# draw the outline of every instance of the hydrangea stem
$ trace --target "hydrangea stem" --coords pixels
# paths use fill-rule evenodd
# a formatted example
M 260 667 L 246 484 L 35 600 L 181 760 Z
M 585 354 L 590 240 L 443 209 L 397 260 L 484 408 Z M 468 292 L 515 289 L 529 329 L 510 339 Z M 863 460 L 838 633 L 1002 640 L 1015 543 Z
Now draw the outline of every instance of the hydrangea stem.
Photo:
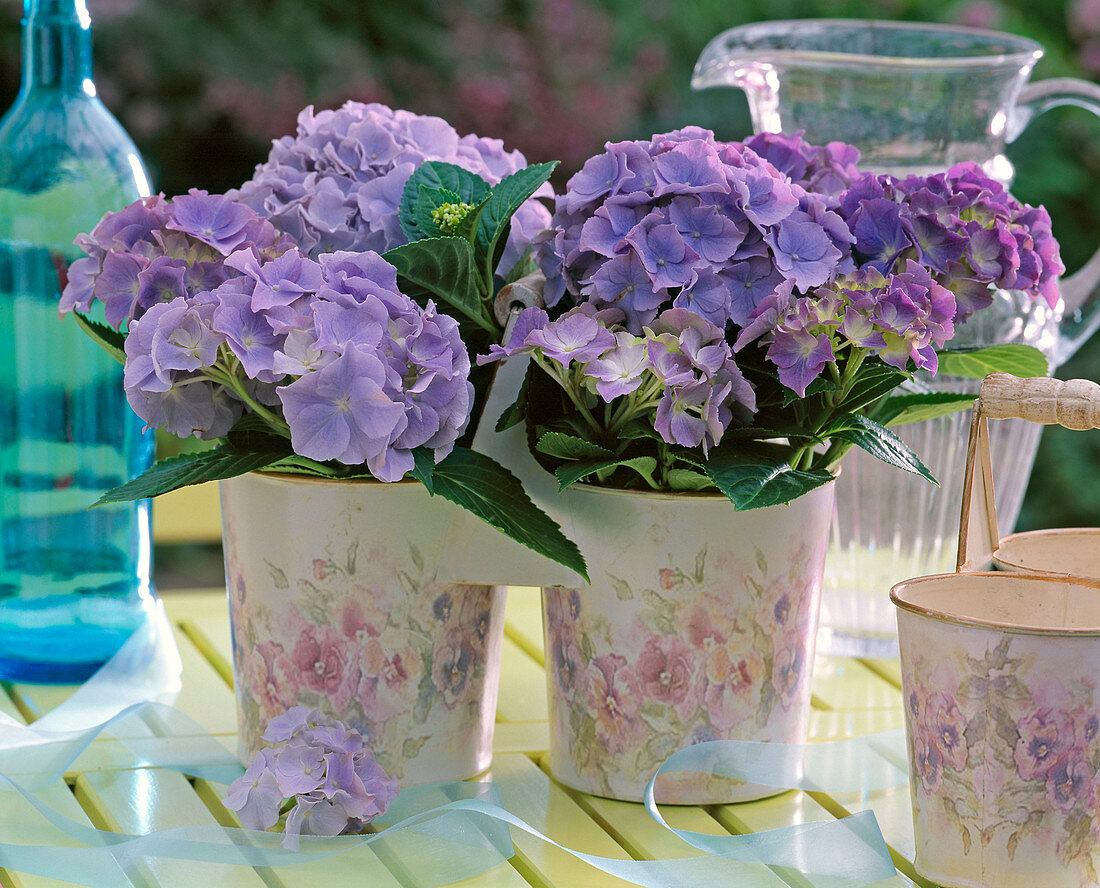
M 553 379 L 559 384 L 588 425 L 603 438 L 603 429 L 595 418 L 579 392 L 572 375 L 564 367 L 536 352 L 532 356 L 536 363 Z
M 229 368 L 220 363 L 205 369 L 204 373 L 211 381 L 222 384 L 233 391 L 251 410 L 262 418 L 272 429 L 276 434 L 289 439 L 291 436 L 288 424 L 273 411 L 261 404 L 251 395 L 235 372 L 240 363 L 233 356 Z

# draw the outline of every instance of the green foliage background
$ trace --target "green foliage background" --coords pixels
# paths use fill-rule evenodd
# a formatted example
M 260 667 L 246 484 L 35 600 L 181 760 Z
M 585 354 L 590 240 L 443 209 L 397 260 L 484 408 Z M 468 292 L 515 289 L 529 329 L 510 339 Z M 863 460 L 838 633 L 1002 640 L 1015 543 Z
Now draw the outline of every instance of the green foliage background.
M 712 35 L 741 23 L 779 18 L 860 17 L 955 22 L 1024 34 L 1041 42 L 1047 51 L 1035 77 L 1073 76 L 1095 78 L 1100 72 L 1100 0 L 739 0 L 405 0 L 87 0 L 96 30 L 97 81 L 101 94 L 136 140 L 153 168 L 159 188 L 174 194 L 195 186 L 221 192 L 247 178 L 274 138 L 292 132 L 297 111 L 306 104 L 330 108 L 351 97 L 444 116 L 459 129 L 499 137 L 524 151 L 530 161 L 563 160 L 555 180 L 559 186 L 607 139 L 637 138 L 685 124 L 707 125 L 725 138 L 745 137 L 751 130 L 744 97 L 733 89 L 693 93 L 687 84 L 695 59 Z M 1018 169 L 1014 193 L 1022 200 L 1048 206 L 1070 270 L 1085 262 L 1100 239 L 1100 122 L 1081 110 L 1050 112 L 1034 122 L 1008 153 Z M 1049 428 L 1045 434 L 1019 526 L 1100 525 L 1100 432 L 1074 433 Z M 9 104 L 18 87 L 20 0 L 0 0 L 0 107 Z M 1100 336 L 1057 373 L 1100 380 Z

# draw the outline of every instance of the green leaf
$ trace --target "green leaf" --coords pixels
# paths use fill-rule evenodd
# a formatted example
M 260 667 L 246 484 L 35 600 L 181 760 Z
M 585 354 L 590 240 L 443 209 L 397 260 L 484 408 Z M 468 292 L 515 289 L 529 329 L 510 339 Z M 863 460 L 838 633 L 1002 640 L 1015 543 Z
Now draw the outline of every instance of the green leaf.
M 606 459 L 614 456 L 613 452 L 599 445 L 579 437 L 559 432 L 548 432 L 541 436 L 536 444 L 536 450 L 541 453 L 562 459 L 571 460 L 593 460 Z
M 969 350 L 951 350 L 938 352 L 939 360 L 938 376 L 949 375 L 975 379 L 980 379 L 993 372 L 1004 372 L 1020 377 L 1047 376 L 1051 370 L 1044 354 L 1034 347 L 1020 344 L 1004 344 Z
M 786 386 L 782 387 L 782 406 L 786 407 L 793 403 L 815 395 L 837 390 L 839 386 L 835 381 L 825 376 L 819 376 L 809 383 L 805 391 L 805 395 L 801 395 Z
M 414 238 L 405 233 L 410 240 L 446 236 L 433 217 L 432 212 L 445 203 L 457 204 L 461 202 L 456 193 L 448 189 L 432 187 L 421 185 L 415 202 L 412 209 L 412 215 L 415 223 Z
M 839 413 L 854 413 L 893 391 L 896 387 L 909 378 L 909 374 L 880 362 L 873 362 L 862 365 L 854 383 L 848 394 L 837 407 Z
M 533 257 L 531 247 L 528 246 L 521 257 L 509 272 L 503 282 L 502 286 L 516 281 L 528 274 L 539 270 L 539 266 Z
M 109 354 L 120 363 L 124 364 L 126 359 L 124 347 L 126 336 L 119 331 L 78 311 L 73 312 L 77 322 L 86 333 Z
M 894 396 L 885 401 L 876 413 L 875 418 L 882 425 L 891 427 L 945 416 L 972 407 L 976 396 L 972 394 L 944 392 L 925 393 Z
M 491 189 L 491 196 L 480 217 L 474 241 L 476 254 L 480 267 L 486 268 L 490 276 L 497 266 L 506 241 L 512 216 L 518 209 L 550 176 L 557 165 L 557 161 L 529 166 L 502 180 Z
M 422 186 L 432 189 L 445 189 L 457 196 L 459 202 L 465 202 L 477 206 L 490 195 L 489 184 L 475 174 L 455 165 L 439 161 L 425 161 L 411 174 L 404 187 L 399 208 L 399 222 L 404 233 L 411 242 L 430 236 L 419 228 L 416 210 Z
M 765 451 L 740 453 L 733 451 L 724 454 L 714 450 L 705 465 L 706 474 L 739 511 L 786 503 L 833 480 L 833 474 L 823 470 L 795 470 L 779 457 Z
M 559 483 L 559 491 L 565 489 L 581 479 L 605 470 L 621 467 L 631 468 L 644 478 L 652 481 L 652 475 L 656 468 L 656 459 L 652 457 L 640 456 L 631 458 L 622 457 L 571 462 L 555 468 L 555 474 Z
M 94 505 L 116 502 L 133 501 L 156 496 L 185 486 L 234 477 L 272 465 L 284 457 L 285 452 L 240 452 L 225 445 L 212 450 L 181 455 L 160 461 L 132 480 L 105 493 Z
M 498 328 L 485 316 L 471 245 L 466 239 L 458 237 L 440 237 L 418 240 L 386 251 L 383 257 L 396 267 L 402 292 L 421 303 L 432 297 L 454 309 L 481 327 L 496 334 Z
M 259 415 L 252 413 L 245 413 L 225 436 L 231 448 L 239 452 L 282 452 L 289 457 L 292 453 L 289 438 L 279 434 Z
M 587 568 L 584 559 L 576 545 L 563 534 L 559 526 L 530 500 L 518 479 L 505 468 L 490 458 L 469 449 L 456 447 L 443 461 L 435 465 L 433 473 L 434 493 L 466 509 L 517 542 L 552 560 L 569 568 L 588 580 Z
M 838 439 L 860 447 L 872 455 L 886 463 L 921 476 L 938 486 L 938 483 L 930 471 L 909 447 L 891 431 L 878 423 L 860 414 L 846 414 L 836 418 L 831 427 L 822 432 L 822 437 Z
M 293 454 L 291 454 L 266 467 L 260 471 L 276 472 L 282 474 L 290 474 L 346 480 L 352 480 L 362 478 L 374 478 L 369 472 L 356 471 L 346 466 L 333 466 Z
M 491 195 L 485 198 L 482 202 L 473 206 L 456 228 L 453 234 L 464 238 L 474 245 L 476 234 L 481 216 L 491 197 Z
M 413 449 L 414 466 L 410 474 L 422 483 L 430 495 L 434 494 L 434 477 L 435 461 L 433 452 L 428 447 L 418 447 Z
M 495 425 L 495 430 L 498 434 L 513 426 L 518 424 L 526 419 L 528 400 L 530 389 L 530 371 L 525 376 L 515 401 L 500 414 Z
M 716 489 L 714 483 L 705 475 L 693 470 L 674 468 L 668 471 L 667 478 L 669 488 L 676 491 L 699 491 Z

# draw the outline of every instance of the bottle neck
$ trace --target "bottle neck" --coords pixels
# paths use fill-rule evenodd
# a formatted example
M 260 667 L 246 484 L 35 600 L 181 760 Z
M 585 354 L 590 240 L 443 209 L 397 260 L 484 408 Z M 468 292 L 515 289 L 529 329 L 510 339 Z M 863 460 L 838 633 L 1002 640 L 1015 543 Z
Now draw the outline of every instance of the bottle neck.
M 90 21 L 84 0 L 25 0 L 25 14 L 23 22 L 23 43 L 22 88 L 25 94 L 36 90 L 49 90 L 94 95 Z

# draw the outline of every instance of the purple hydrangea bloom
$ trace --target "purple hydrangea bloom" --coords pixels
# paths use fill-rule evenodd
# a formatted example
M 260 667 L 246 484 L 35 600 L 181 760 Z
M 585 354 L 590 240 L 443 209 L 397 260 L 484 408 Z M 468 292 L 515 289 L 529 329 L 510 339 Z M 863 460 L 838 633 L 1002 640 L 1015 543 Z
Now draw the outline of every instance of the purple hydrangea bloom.
M 779 133 L 761 133 L 746 139 L 744 144 L 769 162 L 778 170 L 804 189 L 833 199 L 851 185 L 861 175 L 858 169 L 859 151 L 855 147 L 841 142 L 831 142 L 821 147 L 805 142 L 800 131 L 790 136 Z M 831 200 L 830 205 L 835 204 L 835 200 Z
M 252 179 L 229 195 L 272 221 L 278 229 L 291 235 L 305 252 L 315 258 L 330 251 L 383 251 L 406 243 L 397 215 L 404 184 L 418 165 L 427 160 L 452 163 L 478 175 L 493 185 L 528 165 L 520 151 L 505 152 L 502 141 L 470 135 L 460 137 L 446 121 L 376 104 L 348 101 L 340 109 L 315 112 L 311 106 L 300 112 L 296 135 L 275 140 L 267 161 L 257 167 Z M 544 185 L 513 217 L 508 241 L 497 270 L 504 276 L 523 255 L 533 236 L 549 225 L 550 214 L 537 198 L 554 196 L 550 185 Z
M 220 253 L 225 255 L 236 249 L 248 239 L 246 226 L 255 216 L 248 208 L 223 195 L 210 195 L 206 192 L 193 189 L 187 194 L 174 198 L 172 217 L 164 227 L 180 231 L 215 248 Z
M 645 338 L 636 337 L 626 331 L 619 331 L 615 336 L 615 346 L 587 365 L 585 375 L 597 380 L 595 389 L 604 400 L 609 402 L 618 397 L 634 391 L 642 384 L 644 371 L 649 368 L 648 351 Z
M 887 175 L 861 177 L 839 196 L 839 212 L 857 237 L 853 252 L 860 267 L 873 266 L 884 274 L 900 271 L 903 264 L 913 258 L 934 275 L 937 283 L 951 290 L 957 296 L 955 322 L 960 323 L 992 301 L 992 295 L 982 293 L 992 287 L 1020 289 L 1033 298 L 1043 298 L 1053 307 L 1058 301 L 1057 280 L 1064 270 L 1045 210 L 1020 204 L 996 181 L 987 176 L 975 163 L 964 163 L 939 174 L 898 179 Z
M 591 362 L 616 345 L 615 336 L 594 317 L 575 308 L 557 320 L 531 332 L 526 338 L 526 345 L 535 347 L 544 355 L 565 366 L 574 360 L 583 363 Z
M 75 241 L 89 256 L 76 262 L 60 303 L 60 311 L 89 310 L 94 300 L 103 303 L 108 323 L 125 329 L 128 322 L 138 319 L 154 305 L 181 297 L 192 298 L 239 274 L 225 263 L 228 256 L 238 248 L 248 247 L 258 256 L 271 260 L 286 251 L 292 243 L 258 215 L 222 196 L 196 191 L 169 200 L 160 195 L 142 199 L 118 212 L 106 214 L 90 235 L 81 235 Z
M 224 803 L 227 808 L 237 812 L 244 827 L 266 830 L 277 823 L 285 802 L 294 802 L 285 822 L 283 846 L 296 851 L 302 834 L 332 836 L 359 831 L 388 808 L 398 792 L 397 781 L 385 773 L 363 741 L 362 735 L 341 721 L 323 716 L 319 711 L 296 706 L 270 721 L 263 738 L 271 746 L 259 750 L 243 776 L 230 785 Z
M 627 317 L 627 329 L 636 335 L 666 307 L 690 307 L 723 329 L 728 322 L 744 323 L 758 303 L 786 279 L 803 291 L 830 281 L 838 273 L 852 269 L 848 245 L 853 240 L 840 216 L 811 194 L 754 151 L 737 142 L 718 142 L 708 130 L 689 128 L 652 137 L 650 141 L 608 143 L 603 153 L 591 158 L 569 182 L 566 193 L 557 200 L 552 229 L 535 240 L 536 258 L 548 281 L 544 296 L 551 307 L 564 297 L 574 304 L 616 305 Z

